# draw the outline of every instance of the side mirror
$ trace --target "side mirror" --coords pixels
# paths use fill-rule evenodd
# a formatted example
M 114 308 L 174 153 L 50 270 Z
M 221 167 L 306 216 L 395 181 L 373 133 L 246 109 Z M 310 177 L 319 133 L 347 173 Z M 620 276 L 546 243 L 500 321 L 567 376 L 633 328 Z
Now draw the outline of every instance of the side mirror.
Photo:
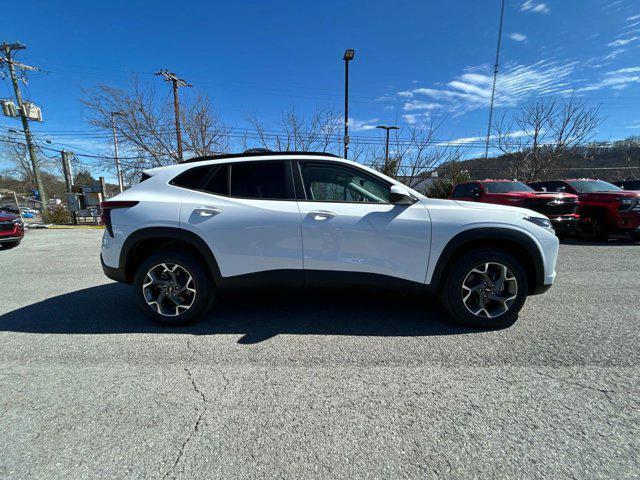
M 392 204 L 401 205 L 410 205 L 416 202 L 418 200 L 412 196 L 408 190 L 401 186 L 397 185 L 392 185 L 390 188 L 390 200 Z

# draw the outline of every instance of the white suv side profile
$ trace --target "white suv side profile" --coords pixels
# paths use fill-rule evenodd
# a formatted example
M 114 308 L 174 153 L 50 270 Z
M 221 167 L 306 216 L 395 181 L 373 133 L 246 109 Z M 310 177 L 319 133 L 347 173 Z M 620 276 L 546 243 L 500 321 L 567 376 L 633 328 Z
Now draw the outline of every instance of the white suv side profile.
M 101 254 L 103 270 L 109 278 L 132 285 L 142 311 L 159 322 L 173 325 L 192 321 L 203 315 L 218 299 L 221 290 L 265 283 L 269 285 L 302 284 L 347 285 L 376 283 L 386 287 L 416 288 L 437 294 L 445 309 L 458 321 L 469 326 L 490 328 L 514 323 L 527 296 L 544 292 L 554 283 L 558 241 L 547 217 L 523 208 L 428 198 L 371 168 L 328 154 L 308 152 L 260 152 L 196 158 L 177 165 L 146 170 L 140 183 L 102 204 L 105 229 Z

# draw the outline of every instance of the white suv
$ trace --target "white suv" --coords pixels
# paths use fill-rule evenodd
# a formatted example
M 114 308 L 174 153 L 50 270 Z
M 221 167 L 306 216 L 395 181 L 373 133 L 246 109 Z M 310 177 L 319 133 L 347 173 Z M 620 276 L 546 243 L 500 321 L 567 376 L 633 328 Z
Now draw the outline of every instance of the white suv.
M 558 241 L 547 218 L 531 210 L 490 204 L 431 199 L 372 169 L 328 154 L 305 152 L 262 152 L 196 158 L 177 165 L 146 170 L 140 183 L 102 204 L 105 227 L 101 257 L 106 276 L 132 285 L 143 312 L 166 325 L 191 321 L 203 315 L 216 301 L 221 290 L 231 287 L 244 287 L 262 282 L 267 285 L 308 284 L 318 280 L 325 285 L 350 285 L 368 283 L 415 288 L 437 293 L 445 309 L 462 324 L 480 327 L 496 327 L 514 322 L 527 296 L 545 292 L 554 281 Z

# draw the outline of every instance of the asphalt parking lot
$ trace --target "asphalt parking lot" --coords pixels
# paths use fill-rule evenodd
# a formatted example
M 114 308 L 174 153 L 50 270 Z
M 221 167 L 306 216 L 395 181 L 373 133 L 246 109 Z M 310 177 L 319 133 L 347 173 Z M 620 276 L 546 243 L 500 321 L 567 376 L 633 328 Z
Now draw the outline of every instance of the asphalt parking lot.
M 457 327 L 429 300 L 398 295 L 259 295 L 252 293 L 230 298 L 204 321 L 186 328 L 159 328 L 136 310 L 129 287 L 113 283 L 102 275 L 98 255 L 102 232 L 93 230 L 30 230 L 20 248 L 0 252 L 0 479 L 67 478 L 486 478 L 638 478 L 640 474 L 640 245 L 619 241 L 593 245 L 562 244 L 556 285 L 545 295 L 529 299 L 517 323 L 508 329 L 484 332 Z

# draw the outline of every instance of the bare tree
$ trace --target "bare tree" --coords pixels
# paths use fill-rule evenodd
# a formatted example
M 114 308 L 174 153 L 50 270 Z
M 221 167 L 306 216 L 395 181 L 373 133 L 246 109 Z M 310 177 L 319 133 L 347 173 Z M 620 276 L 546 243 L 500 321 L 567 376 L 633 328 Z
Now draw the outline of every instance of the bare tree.
M 341 117 L 331 106 L 317 107 L 313 114 L 307 118 L 298 114 L 293 107 L 282 112 L 280 122 L 276 125 L 277 131 L 269 130 L 263 121 L 255 115 L 249 115 L 248 120 L 254 131 L 253 136 L 261 147 L 281 151 L 314 151 L 327 152 L 337 150 L 339 140 L 338 135 L 341 125 Z
M 372 166 L 383 173 L 404 183 L 410 187 L 424 190 L 426 187 L 425 180 L 431 178 L 436 170 L 450 162 L 460 159 L 461 153 L 459 146 L 448 144 L 437 139 L 445 118 L 436 113 L 426 119 L 423 123 L 395 131 L 389 149 L 389 161 L 386 161 L 385 148 L 384 144 L 378 143 L 367 151 L 367 156 Z
M 28 156 L 28 152 L 25 145 L 18 143 L 2 143 L 2 155 L 8 162 L 10 166 L 8 173 L 21 179 L 28 182 L 31 188 L 35 188 L 35 181 L 33 172 L 31 162 Z M 43 166 L 43 161 L 42 157 L 38 157 L 38 161 L 41 167 Z
M 158 97 L 154 88 L 143 88 L 138 80 L 134 76 L 130 89 L 124 90 L 102 85 L 92 90 L 84 91 L 83 104 L 90 110 L 90 123 L 107 132 L 112 132 L 112 112 L 122 112 L 115 119 L 115 126 L 121 146 L 121 162 L 125 178 L 130 178 L 146 168 L 168 165 L 179 162 L 174 128 L 173 109 L 169 101 Z M 181 121 L 185 151 L 192 155 L 208 155 L 227 151 L 229 131 L 223 124 L 218 114 L 213 111 L 208 97 L 197 95 L 195 97 L 187 96 L 182 97 Z M 109 168 L 112 160 L 107 158 L 104 167 Z
M 561 160 L 586 151 L 580 148 L 592 139 L 596 129 L 601 122 L 598 107 L 591 107 L 583 100 L 572 96 L 566 99 L 544 99 L 534 100 L 524 105 L 511 122 L 507 122 L 505 114 L 498 124 L 494 125 L 495 146 L 507 157 L 509 176 L 529 181 L 547 178 Z

